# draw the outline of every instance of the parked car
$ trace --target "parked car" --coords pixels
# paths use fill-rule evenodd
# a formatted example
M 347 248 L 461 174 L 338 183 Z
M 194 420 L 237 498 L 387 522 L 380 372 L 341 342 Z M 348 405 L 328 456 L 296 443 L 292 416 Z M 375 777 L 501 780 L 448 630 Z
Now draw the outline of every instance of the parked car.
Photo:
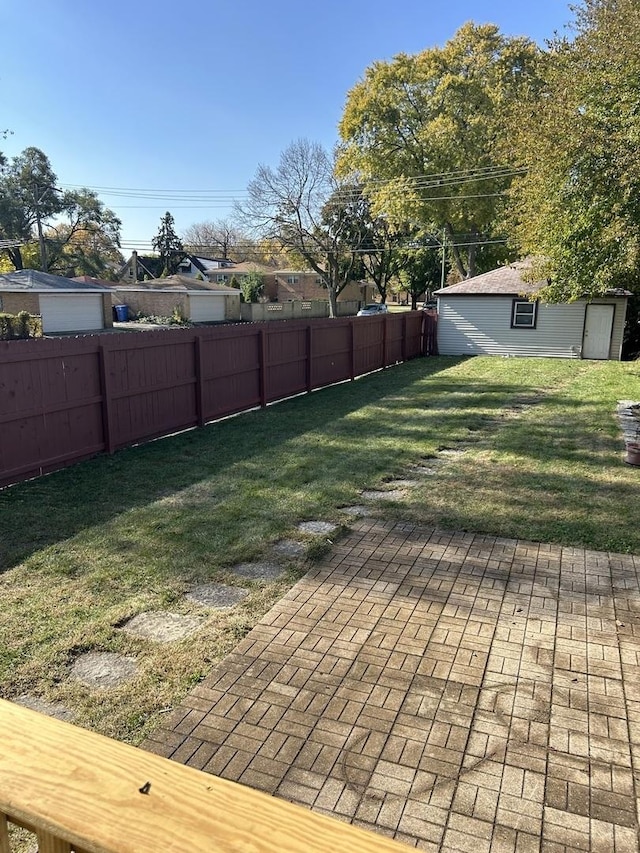
M 388 312 L 387 305 L 382 303 L 375 303 L 366 305 L 356 313 L 358 317 L 363 316 L 370 316 Z
M 422 307 L 422 310 L 436 310 L 437 308 L 437 301 L 435 300 L 428 300 L 430 301 L 425 301 Z

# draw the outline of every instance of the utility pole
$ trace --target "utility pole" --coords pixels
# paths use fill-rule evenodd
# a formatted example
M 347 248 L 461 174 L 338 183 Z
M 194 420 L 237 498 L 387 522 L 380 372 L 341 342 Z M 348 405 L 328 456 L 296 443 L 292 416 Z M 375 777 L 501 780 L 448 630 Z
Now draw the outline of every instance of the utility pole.
M 41 263 L 41 268 L 44 273 L 48 272 L 47 258 L 46 253 L 46 247 L 42 227 L 40 212 L 40 204 L 46 194 L 49 190 L 49 188 L 44 188 L 40 194 L 37 184 L 34 188 L 34 198 L 36 221 L 39 242 Z
M 442 255 L 441 278 L 441 288 L 444 288 L 445 284 L 445 272 L 446 250 L 446 228 L 443 228 L 442 249 Z

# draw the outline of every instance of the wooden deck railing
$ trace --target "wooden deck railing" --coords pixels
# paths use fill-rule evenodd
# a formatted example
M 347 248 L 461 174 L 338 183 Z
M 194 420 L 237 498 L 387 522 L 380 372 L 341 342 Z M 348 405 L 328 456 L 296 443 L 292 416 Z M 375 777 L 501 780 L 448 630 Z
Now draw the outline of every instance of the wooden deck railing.
M 406 847 L 388 839 L 314 813 L 294 805 L 45 716 L 0 699 L 0 853 L 11 853 L 8 824 L 13 823 L 37 833 L 39 853 L 163 853 L 167 851 L 250 853 L 401 853 Z

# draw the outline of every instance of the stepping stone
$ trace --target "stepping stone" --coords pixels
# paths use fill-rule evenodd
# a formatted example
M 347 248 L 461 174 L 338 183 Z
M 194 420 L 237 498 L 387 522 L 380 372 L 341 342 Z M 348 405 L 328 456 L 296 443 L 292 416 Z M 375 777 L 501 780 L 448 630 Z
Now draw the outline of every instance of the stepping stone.
M 378 501 L 381 500 L 397 501 L 401 500 L 406 496 L 402 490 L 392 490 L 388 491 L 376 490 L 367 490 L 361 492 L 361 496 L 366 500 Z
M 329 535 L 337 531 L 338 525 L 329 522 L 321 521 L 307 521 L 299 524 L 298 528 L 301 532 L 314 535 Z
M 23 694 L 12 700 L 17 704 L 54 718 L 68 722 L 72 722 L 75 717 L 74 713 L 62 703 L 58 702 L 51 702 L 41 698 L 28 694 Z
M 289 539 L 279 541 L 274 544 L 272 549 L 275 554 L 283 557 L 298 558 L 306 556 L 307 547 L 304 543 Z
M 369 507 L 362 505 L 354 505 L 352 506 L 344 507 L 340 508 L 340 511 L 351 516 L 356 517 L 369 517 L 373 515 L 374 511 Z
M 132 679 L 137 674 L 137 662 L 133 657 L 107 652 L 90 652 L 80 656 L 74 663 L 71 670 L 72 677 L 88 686 L 100 689 L 106 689 L 118 686 L 122 683 Z
M 283 570 L 282 566 L 272 563 L 264 562 L 257 562 L 253 563 L 244 563 L 233 566 L 230 570 L 235 574 L 253 580 L 274 580 L 283 574 Z
M 466 450 L 462 449 L 444 448 L 446 449 L 441 450 L 440 453 L 441 456 L 450 457 L 456 457 L 462 455 Z
M 437 472 L 435 468 L 422 465 L 416 465 L 411 467 L 412 472 L 418 475 L 427 476 L 431 476 L 436 474 Z
M 215 609 L 220 609 L 229 608 L 240 602 L 249 594 L 248 590 L 238 587 L 234 587 L 221 584 L 210 583 L 199 585 L 195 587 L 186 594 L 186 598 L 198 604 Z
M 168 643 L 182 640 L 194 634 L 201 626 L 204 621 L 203 617 L 185 615 L 162 611 L 156 611 L 138 614 L 121 626 L 124 631 L 138 637 L 162 643 Z
M 405 489 L 411 489 L 416 487 L 420 484 L 418 481 L 409 479 L 397 479 L 399 480 L 388 481 L 386 485 L 392 490 Z

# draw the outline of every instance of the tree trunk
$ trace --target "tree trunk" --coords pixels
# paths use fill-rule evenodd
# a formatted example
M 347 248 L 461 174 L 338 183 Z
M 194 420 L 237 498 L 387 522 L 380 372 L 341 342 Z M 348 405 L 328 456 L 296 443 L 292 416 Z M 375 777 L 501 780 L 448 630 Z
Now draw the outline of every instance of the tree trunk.
M 335 286 L 332 285 L 328 286 L 329 308 L 329 318 L 335 318 L 338 316 L 337 311 L 337 295 Z
M 448 222 L 445 227 L 446 239 L 448 244 L 447 248 L 450 248 L 456 268 L 462 280 L 466 279 L 468 274 L 463 262 L 459 247 L 455 243 L 453 230 L 451 225 Z
M 8 255 L 8 256 L 16 271 L 24 269 L 20 246 L 17 246 L 6 250 Z

